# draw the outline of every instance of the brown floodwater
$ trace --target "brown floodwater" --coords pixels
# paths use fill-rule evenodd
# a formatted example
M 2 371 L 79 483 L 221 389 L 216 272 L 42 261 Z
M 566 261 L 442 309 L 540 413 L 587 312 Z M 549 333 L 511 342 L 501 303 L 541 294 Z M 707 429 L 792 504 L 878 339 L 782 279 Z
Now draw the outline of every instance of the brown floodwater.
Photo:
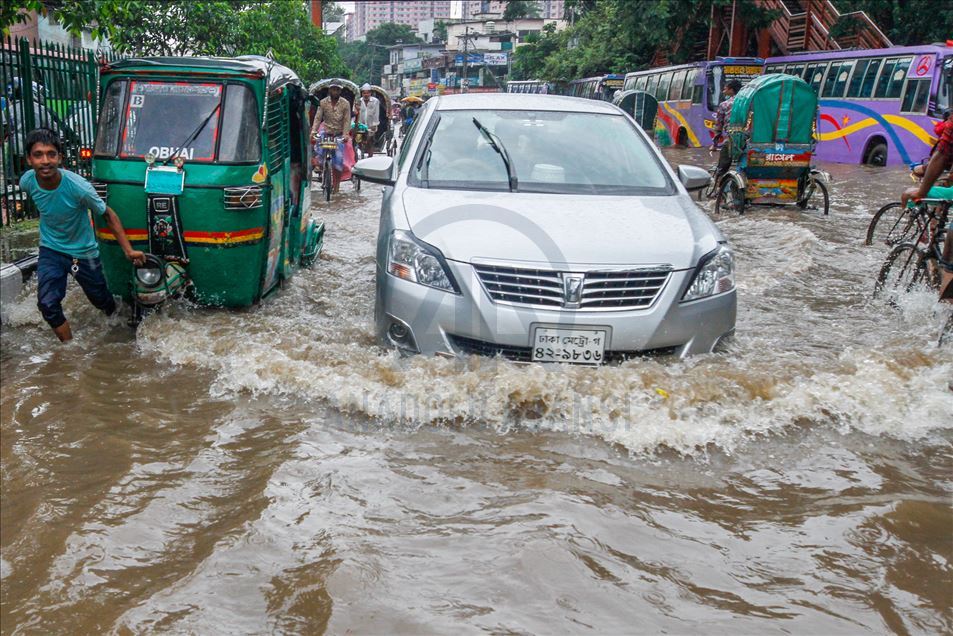
M 0 374 L 0 619 L 4 634 L 95 633 L 674 633 L 936 634 L 953 632 L 953 348 L 935 346 L 945 314 L 930 294 L 910 293 L 896 310 L 869 297 L 884 248 L 862 246 L 869 215 L 910 183 L 904 171 L 833 165 L 832 215 L 763 208 L 718 221 L 736 250 L 739 305 L 737 336 L 724 352 L 684 360 L 648 359 L 602 368 L 533 366 L 486 359 L 399 358 L 373 344 L 373 278 L 380 189 L 370 186 L 314 208 L 329 227 L 321 260 L 258 308 L 219 312 L 175 304 L 131 332 L 121 319 L 104 320 L 74 288 L 65 302 L 77 339 L 59 346 L 35 309 L 35 289 L 10 309 L 12 320 L 3 325 Z M 708 165 L 704 152 L 672 151 L 670 161 Z

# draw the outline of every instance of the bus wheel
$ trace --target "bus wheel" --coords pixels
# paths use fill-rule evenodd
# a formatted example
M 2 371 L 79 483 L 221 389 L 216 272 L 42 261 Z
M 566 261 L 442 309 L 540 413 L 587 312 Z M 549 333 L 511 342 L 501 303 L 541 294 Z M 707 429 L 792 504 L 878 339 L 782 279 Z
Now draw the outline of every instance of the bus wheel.
M 867 165 L 882 167 L 886 165 L 887 161 L 887 154 L 888 148 L 886 143 L 881 141 L 871 143 L 864 157 L 864 163 Z

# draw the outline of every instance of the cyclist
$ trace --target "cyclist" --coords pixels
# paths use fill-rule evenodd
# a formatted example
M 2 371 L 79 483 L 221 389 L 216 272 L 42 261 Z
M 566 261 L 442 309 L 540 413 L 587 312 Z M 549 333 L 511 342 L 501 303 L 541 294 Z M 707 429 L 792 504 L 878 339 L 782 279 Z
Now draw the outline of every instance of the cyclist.
M 725 129 L 730 119 L 733 102 L 736 95 L 742 86 L 740 80 L 732 79 L 727 82 L 724 88 L 725 99 L 717 107 L 713 141 L 710 150 L 710 154 L 719 149 L 719 157 L 716 171 L 714 177 L 714 183 L 717 184 L 719 179 L 730 169 L 732 162 L 729 139 L 725 133 Z
M 311 132 L 312 141 L 316 141 L 322 133 L 328 136 L 344 137 L 344 144 L 340 144 L 334 156 L 332 175 L 332 184 L 333 192 L 338 192 L 342 173 L 344 166 L 344 150 L 343 146 L 349 143 L 351 124 L 351 109 L 347 100 L 341 97 L 343 85 L 338 82 L 332 82 L 329 87 L 329 95 L 319 102 L 319 107 L 313 122 Z M 314 150 L 319 157 L 319 166 L 323 155 L 322 148 L 318 147 Z
M 925 169 L 923 177 L 918 187 L 908 189 L 902 194 L 901 201 L 905 206 L 911 200 L 926 198 L 950 198 L 945 196 L 943 190 L 934 186 L 941 174 L 953 167 L 953 126 L 947 126 L 943 131 L 936 145 L 934 153 Z M 944 301 L 953 302 L 953 216 L 951 216 L 946 232 L 945 244 L 940 262 L 941 274 L 940 296 Z

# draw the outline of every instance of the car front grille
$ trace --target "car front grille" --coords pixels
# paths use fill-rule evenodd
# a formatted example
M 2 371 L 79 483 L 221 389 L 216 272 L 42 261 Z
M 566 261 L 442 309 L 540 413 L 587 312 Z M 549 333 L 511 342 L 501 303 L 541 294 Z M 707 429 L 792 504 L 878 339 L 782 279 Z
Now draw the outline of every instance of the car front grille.
M 652 306 L 673 270 L 670 266 L 642 269 L 615 271 L 590 271 L 584 273 L 579 303 L 567 303 L 564 294 L 563 277 L 567 272 L 530 268 L 490 265 L 480 263 L 473 266 L 484 288 L 494 301 L 509 304 L 548 308 L 588 310 L 613 310 L 642 309 Z
M 531 347 L 503 345 L 456 335 L 448 334 L 451 345 L 460 353 L 465 354 L 493 357 L 500 356 L 508 360 L 522 362 L 531 362 Z M 639 351 L 606 351 L 604 358 L 605 363 L 619 363 L 632 358 L 672 355 L 677 352 L 677 347 L 666 347 Z

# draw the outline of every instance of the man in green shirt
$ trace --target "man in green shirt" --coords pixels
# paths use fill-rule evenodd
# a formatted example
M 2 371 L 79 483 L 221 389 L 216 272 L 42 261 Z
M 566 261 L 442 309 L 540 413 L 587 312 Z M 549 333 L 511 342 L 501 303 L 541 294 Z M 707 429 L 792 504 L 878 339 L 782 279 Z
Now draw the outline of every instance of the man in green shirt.
M 103 217 L 129 260 L 138 265 L 145 263 L 144 253 L 133 249 L 115 212 L 106 206 L 91 184 L 78 174 L 60 168 L 62 154 L 58 137 L 52 130 L 40 128 L 30 132 L 25 140 L 26 160 L 31 169 L 20 177 L 20 188 L 30 195 L 40 212 L 40 244 L 37 270 L 38 282 L 38 308 L 59 339 L 64 342 L 72 338 L 70 326 L 63 313 L 61 304 L 66 294 L 68 274 L 72 273 L 91 303 L 109 316 L 116 311 L 116 302 L 108 290 L 90 217 L 89 210 Z

